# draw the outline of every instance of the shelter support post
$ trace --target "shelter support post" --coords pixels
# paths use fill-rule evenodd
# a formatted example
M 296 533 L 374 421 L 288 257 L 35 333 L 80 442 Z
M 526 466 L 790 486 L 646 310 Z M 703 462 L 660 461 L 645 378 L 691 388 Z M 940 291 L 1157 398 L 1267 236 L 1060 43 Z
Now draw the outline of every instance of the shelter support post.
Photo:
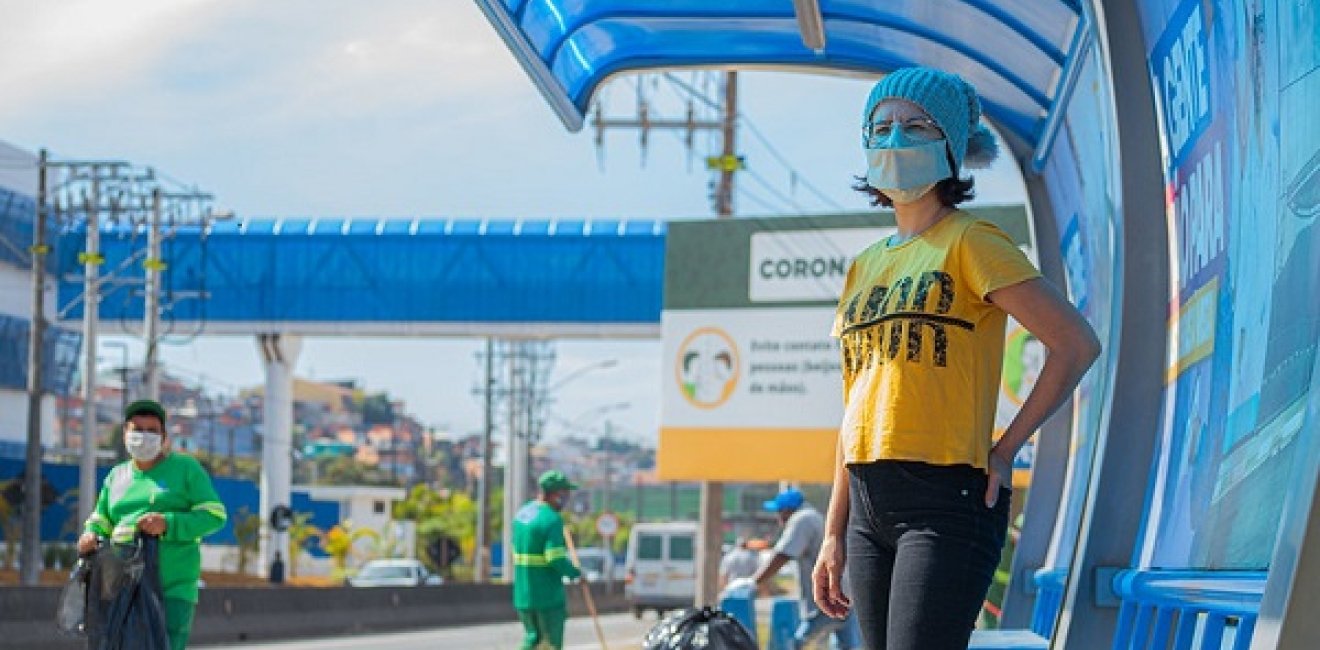
M 1144 49 L 1130 44 L 1144 42 L 1139 12 L 1134 0 L 1100 0 L 1091 7 L 1112 84 L 1120 166 L 1118 222 L 1121 275 L 1113 281 L 1121 302 L 1121 317 L 1110 407 L 1102 420 L 1062 608 L 1051 647 L 1072 649 L 1107 648 L 1113 636 L 1119 610 L 1096 601 L 1105 588 L 1103 568 L 1129 566 L 1142 526 L 1141 517 L 1132 515 L 1145 510 L 1146 480 L 1132 480 L 1151 467 L 1157 444 L 1164 387 L 1167 327 L 1152 324 L 1152 317 L 1166 313 L 1169 290 L 1168 236 L 1164 218 L 1164 192 L 1158 124 Z
M 1015 547 L 1010 581 L 1004 599 L 1000 627 L 1006 629 L 1029 629 L 1035 603 L 1034 571 L 1044 566 L 1063 495 L 1072 433 L 1073 403 L 1070 399 L 1044 423 L 1037 434 L 1031 481 L 1023 511 L 1023 525 Z M 1066 291 L 1066 275 L 1062 259 L 1057 221 L 1043 177 L 1029 171 L 1024 174 L 1033 226 L 1033 245 L 1043 275 L 1062 291 Z M 1028 160 L 1031 154 L 1028 150 L 1025 155 L 1017 155 L 1018 160 Z

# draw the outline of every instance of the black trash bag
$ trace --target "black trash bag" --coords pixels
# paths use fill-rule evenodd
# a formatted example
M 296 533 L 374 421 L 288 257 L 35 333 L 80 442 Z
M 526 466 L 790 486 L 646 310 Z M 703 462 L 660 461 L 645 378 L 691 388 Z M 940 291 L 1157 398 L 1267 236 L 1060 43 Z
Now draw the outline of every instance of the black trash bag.
M 104 544 L 93 556 L 88 591 L 86 626 L 89 650 L 170 650 L 160 584 L 158 542 L 155 536 L 139 535 L 131 545 Z
M 739 621 L 724 611 L 709 607 L 699 609 L 691 608 L 676 612 L 665 617 L 648 632 L 643 641 L 643 650 L 758 650 L 758 646 L 749 632 Z
M 61 593 L 56 612 L 56 626 L 63 635 L 81 637 L 86 635 L 85 621 L 89 575 L 91 570 L 91 561 L 87 558 L 79 558 L 71 571 L 69 578 Z

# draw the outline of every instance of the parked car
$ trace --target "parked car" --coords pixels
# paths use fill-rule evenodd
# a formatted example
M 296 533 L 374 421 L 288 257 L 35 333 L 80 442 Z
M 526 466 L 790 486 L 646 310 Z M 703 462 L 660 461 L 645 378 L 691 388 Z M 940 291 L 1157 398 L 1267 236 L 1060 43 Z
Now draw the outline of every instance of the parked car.
M 442 584 L 443 580 L 440 576 L 431 574 L 420 561 L 413 559 L 381 559 L 367 562 L 353 577 L 348 578 L 347 585 L 355 587 L 403 587 Z
M 594 547 L 577 548 L 577 553 L 581 571 L 588 582 L 612 581 L 618 578 L 622 572 L 622 563 L 611 562 L 606 550 Z

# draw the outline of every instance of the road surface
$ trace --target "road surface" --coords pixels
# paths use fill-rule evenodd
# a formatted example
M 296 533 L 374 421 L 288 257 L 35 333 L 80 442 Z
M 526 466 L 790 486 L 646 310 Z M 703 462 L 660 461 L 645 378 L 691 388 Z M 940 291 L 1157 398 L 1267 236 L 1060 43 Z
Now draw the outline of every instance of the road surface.
M 519 623 L 497 623 L 431 630 L 264 643 L 253 643 L 219 646 L 204 646 L 213 649 L 222 648 L 232 650 L 346 650 L 359 649 L 404 650 L 434 650 L 438 648 L 461 648 L 467 650 L 516 650 L 522 639 L 522 629 Z M 630 614 L 616 614 L 601 616 L 601 625 L 610 650 L 638 650 L 645 634 L 656 622 L 654 615 L 649 613 L 639 622 Z M 596 650 L 600 648 L 590 618 L 576 617 L 568 621 L 565 636 L 564 650 Z

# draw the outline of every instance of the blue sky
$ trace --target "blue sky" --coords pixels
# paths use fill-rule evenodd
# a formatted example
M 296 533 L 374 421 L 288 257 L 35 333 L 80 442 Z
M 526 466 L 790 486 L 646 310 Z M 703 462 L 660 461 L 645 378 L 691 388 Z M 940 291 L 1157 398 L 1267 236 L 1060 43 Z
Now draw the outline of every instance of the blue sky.
M 607 132 L 599 150 L 593 132 L 567 133 L 473 3 L 463 0 L 392 0 L 386 3 L 312 0 L 138 0 L 110 3 L 82 0 L 53 3 L 0 0 L 0 92 L 0 139 L 32 151 L 44 147 L 63 158 L 116 158 L 150 166 L 216 194 L 219 204 L 243 217 L 327 216 L 700 218 L 709 217 L 708 174 L 700 161 L 719 144 L 700 134 L 690 154 L 676 133 L 653 133 L 644 154 L 635 132 Z M 739 177 L 738 214 L 752 215 L 868 209 L 848 185 L 864 164 L 858 147 L 859 111 L 871 82 L 865 78 L 748 71 L 741 75 L 741 108 L 748 124 L 738 136 L 750 170 Z M 305 342 L 298 373 L 323 379 L 357 377 L 371 390 L 386 390 L 404 399 L 424 421 L 465 433 L 481 426 L 481 406 L 470 393 L 478 375 L 478 339 L 318 339 Z M 618 367 L 586 373 L 557 392 L 555 411 L 568 420 L 601 404 L 628 402 L 632 407 L 609 415 L 621 434 L 652 440 L 659 421 L 659 341 L 566 341 L 560 343 L 556 379 L 603 359 L 619 359 Z M 209 337 L 163 349 L 166 363 L 223 387 L 254 385 L 262 380 L 254 343 L 250 339 Z M 678 117 L 685 107 L 664 79 L 620 77 L 602 92 L 608 115 L 632 116 L 640 82 L 660 113 Z M 977 175 L 981 202 L 1020 203 L 1023 193 L 1014 165 L 1004 162 Z M 105 362 L 117 361 L 118 351 L 105 348 Z

